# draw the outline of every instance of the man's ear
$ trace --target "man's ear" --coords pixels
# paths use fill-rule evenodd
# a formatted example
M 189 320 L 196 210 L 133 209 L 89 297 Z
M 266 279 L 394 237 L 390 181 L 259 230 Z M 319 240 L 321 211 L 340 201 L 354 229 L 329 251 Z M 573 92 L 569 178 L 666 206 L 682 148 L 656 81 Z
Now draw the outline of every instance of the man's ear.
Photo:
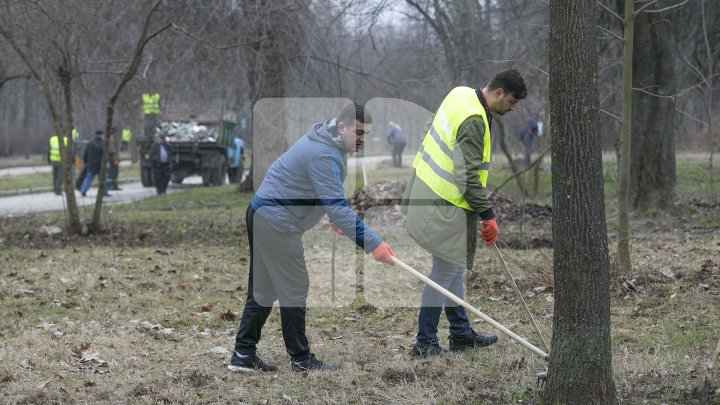
M 500 87 L 496 89 L 495 90 L 494 92 L 497 99 L 503 98 L 502 97 L 504 93 L 504 90 Z
M 345 128 L 345 123 L 341 121 L 338 121 L 337 126 L 337 132 L 341 135 L 343 135 L 345 131 L 346 127 Z

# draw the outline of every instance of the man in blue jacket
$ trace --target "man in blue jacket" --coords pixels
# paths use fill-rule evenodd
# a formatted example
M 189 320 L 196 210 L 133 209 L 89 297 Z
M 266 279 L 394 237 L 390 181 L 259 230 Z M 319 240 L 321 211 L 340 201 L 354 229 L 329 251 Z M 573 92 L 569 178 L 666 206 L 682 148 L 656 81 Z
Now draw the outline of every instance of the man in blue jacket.
M 260 339 L 262 328 L 270 313 L 275 300 L 279 301 L 283 337 L 286 349 L 291 358 L 291 369 L 297 372 L 312 370 L 335 370 L 339 366 L 319 360 L 311 353 L 305 331 L 306 302 L 309 288 L 309 279 L 304 257 L 302 233 L 314 227 L 326 213 L 335 230 L 351 239 L 367 253 L 372 253 L 374 259 L 392 265 L 393 250 L 367 227 L 353 211 L 346 200 L 343 185 L 347 172 L 347 154 L 362 149 L 366 134 L 371 131 L 372 117 L 359 104 L 349 103 L 341 109 L 338 117 L 312 125 L 306 134 L 272 164 L 251 202 L 246 214 L 250 251 L 250 264 L 247 297 L 235 343 L 235 348 L 228 368 L 235 372 L 258 371 L 275 371 L 276 367 L 265 363 L 256 355 L 256 347 Z

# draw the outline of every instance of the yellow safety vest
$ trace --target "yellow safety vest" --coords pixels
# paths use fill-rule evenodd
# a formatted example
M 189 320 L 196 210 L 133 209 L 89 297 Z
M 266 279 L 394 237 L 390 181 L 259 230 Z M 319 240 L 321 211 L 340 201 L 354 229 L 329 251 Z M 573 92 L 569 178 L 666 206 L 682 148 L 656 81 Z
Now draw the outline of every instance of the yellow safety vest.
M 61 162 L 61 157 L 59 141 L 59 137 L 56 135 L 52 136 L 49 141 L 50 151 L 50 162 Z M 64 139 L 65 147 L 67 147 L 68 140 L 65 136 Z
M 159 103 L 160 95 L 157 93 L 152 94 L 144 93 L 142 94 L 143 104 L 143 112 L 145 115 L 154 114 L 160 114 Z
M 125 142 L 130 142 L 132 137 L 132 132 L 128 129 L 127 128 L 122 130 L 122 141 Z
M 481 167 L 477 175 L 482 186 L 486 187 L 491 151 L 491 141 L 489 125 L 485 109 L 478 98 L 476 90 L 468 87 L 455 87 L 445 98 L 441 104 L 434 118 L 432 125 L 423 139 L 422 145 L 413 163 L 417 176 L 440 197 L 454 205 L 469 210 L 473 210 L 465 199 L 462 192 L 456 184 L 454 174 L 454 163 L 455 144 L 458 128 L 466 119 L 472 116 L 481 116 L 485 124 L 483 143 L 483 155 Z

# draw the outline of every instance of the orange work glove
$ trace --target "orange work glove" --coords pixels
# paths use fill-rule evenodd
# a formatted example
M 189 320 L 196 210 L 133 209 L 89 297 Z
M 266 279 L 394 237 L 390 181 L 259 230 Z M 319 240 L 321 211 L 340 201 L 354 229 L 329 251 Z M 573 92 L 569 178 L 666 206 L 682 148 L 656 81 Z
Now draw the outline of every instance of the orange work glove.
M 493 245 L 497 239 L 499 232 L 495 217 L 491 219 L 489 220 L 483 220 L 483 227 L 481 228 L 482 238 L 486 243 L 488 247 Z
M 381 242 L 372 253 L 373 258 L 377 261 L 383 262 L 388 264 L 393 267 L 394 262 L 391 257 L 394 256 L 394 252 L 387 243 Z
M 344 233 L 342 229 L 333 223 L 330 223 L 332 230 L 335 232 L 339 235 L 343 235 Z

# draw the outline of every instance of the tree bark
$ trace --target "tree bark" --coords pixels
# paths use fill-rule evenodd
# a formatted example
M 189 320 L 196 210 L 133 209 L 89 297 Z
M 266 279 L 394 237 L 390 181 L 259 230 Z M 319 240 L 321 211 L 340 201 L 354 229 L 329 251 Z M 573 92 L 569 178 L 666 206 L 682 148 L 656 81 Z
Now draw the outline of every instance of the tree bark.
M 619 269 L 622 274 L 629 274 L 631 270 L 630 252 L 629 197 L 629 191 L 632 121 L 632 76 L 634 21 L 634 0 L 625 0 L 624 33 L 623 60 L 623 86 L 622 109 L 622 131 L 620 143 L 620 152 L 618 165 L 619 169 L 618 176 L 618 244 L 617 253 Z
M 247 58 L 248 82 L 254 109 L 255 103 L 264 98 L 283 98 L 285 94 L 285 73 L 287 65 L 285 58 L 288 46 L 293 42 L 282 28 L 284 26 L 299 26 L 298 21 L 292 21 L 300 17 L 293 13 L 287 13 L 282 9 L 291 5 L 293 0 L 288 0 L 274 3 L 268 0 L 244 0 L 243 16 L 249 21 L 253 21 L 249 37 L 256 42 L 246 51 Z M 283 128 L 282 117 L 271 119 L 267 116 L 265 121 L 254 116 L 257 112 L 253 110 L 253 149 L 250 175 L 238 185 L 238 191 L 253 191 L 254 185 L 259 185 L 273 160 L 288 148 L 284 133 L 272 131 L 272 127 Z
M 674 100 L 649 94 L 635 89 L 632 98 L 632 118 L 633 122 L 629 187 L 629 196 L 632 207 L 641 210 L 652 208 L 666 209 L 672 206 L 675 196 L 675 181 Z M 673 59 L 669 36 L 666 30 L 665 16 L 658 13 L 640 13 L 636 19 L 634 36 L 633 69 L 633 87 L 659 95 L 671 95 L 676 92 L 674 63 L 667 63 Z
M 555 297 L 551 359 L 543 402 L 550 404 L 618 404 L 612 375 L 610 317 L 609 261 L 604 208 L 603 178 L 599 124 L 599 96 L 598 92 L 596 27 L 598 6 L 594 0 L 579 0 L 570 2 L 550 2 L 550 99 L 552 126 L 553 239 L 554 253 Z

